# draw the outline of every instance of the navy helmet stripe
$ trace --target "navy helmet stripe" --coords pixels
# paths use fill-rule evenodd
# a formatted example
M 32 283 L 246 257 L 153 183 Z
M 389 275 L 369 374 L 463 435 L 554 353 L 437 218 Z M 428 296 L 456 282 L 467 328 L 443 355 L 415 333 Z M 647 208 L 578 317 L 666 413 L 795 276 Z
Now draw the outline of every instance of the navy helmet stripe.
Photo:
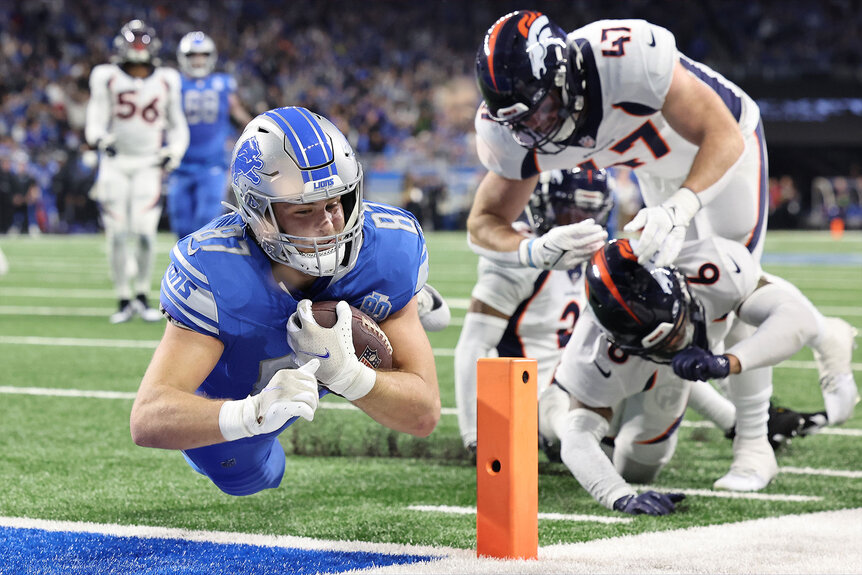
M 702 81 L 715 92 L 723 101 L 737 122 L 740 120 L 742 112 L 742 100 L 733 90 L 730 86 L 717 76 L 709 74 L 701 65 L 681 55 L 680 62 L 684 67 Z

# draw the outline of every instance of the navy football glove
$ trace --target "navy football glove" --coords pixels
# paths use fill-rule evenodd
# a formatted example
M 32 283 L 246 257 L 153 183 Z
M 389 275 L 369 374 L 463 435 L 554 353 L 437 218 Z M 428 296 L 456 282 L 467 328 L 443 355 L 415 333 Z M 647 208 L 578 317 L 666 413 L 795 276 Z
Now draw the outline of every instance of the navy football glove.
M 675 509 L 675 504 L 685 499 L 685 495 L 680 493 L 661 493 L 650 490 L 637 495 L 629 495 L 619 498 L 613 505 L 614 510 L 634 515 L 641 514 L 645 514 L 655 516 L 660 516 L 672 513 Z
M 730 362 L 726 355 L 714 355 L 710 351 L 694 346 L 689 346 L 675 355 L 672 360 L 672 366 L 674 373 L 684 379 L 692 381 L 723 378 L 728 376 L 730 371 Z

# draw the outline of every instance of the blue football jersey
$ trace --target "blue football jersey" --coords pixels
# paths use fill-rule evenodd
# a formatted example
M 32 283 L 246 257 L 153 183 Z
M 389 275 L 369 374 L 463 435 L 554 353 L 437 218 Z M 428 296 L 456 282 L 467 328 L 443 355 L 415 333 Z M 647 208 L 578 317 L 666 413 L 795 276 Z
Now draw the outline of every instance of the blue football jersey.
M 182 77 L 182 93 L 183 107 L 189 128 L 190 136 L 189 146 L 179 169 L 187 168 L 191 165 L 209 165 L 226 166 L 225 143 L 232 130 L 229 112 L 229 94 L 236 92 L 236 81 L 225 73 L 214 73 L 203 78 Z
M 330 278 L 319 278 L 307 292 L 289 292 L 274 280 L 271 269 L 272 261 L 255 242 L 238 214 L 229 214 L 215 220 L 206 227 L 180 240 L 171 251 L 170 263 L 161 283 L 161 305 L 173 319 L 198 332 L 218 338 L 225 344 L 221 358 L 197 391 L 211 397 L 240 399 L 265 386 L 275 371 L 289 366 L 290 349 L 286 337 L 286 322 L 302 298 L 317 301 L 344 300 L 381 322 L 404 307 L 425 284 L 428 274 L 428 257 L 420 225 L 408 211 L 382 204 L 366 203 L 362 245 L 355 268 L 333 283 Z

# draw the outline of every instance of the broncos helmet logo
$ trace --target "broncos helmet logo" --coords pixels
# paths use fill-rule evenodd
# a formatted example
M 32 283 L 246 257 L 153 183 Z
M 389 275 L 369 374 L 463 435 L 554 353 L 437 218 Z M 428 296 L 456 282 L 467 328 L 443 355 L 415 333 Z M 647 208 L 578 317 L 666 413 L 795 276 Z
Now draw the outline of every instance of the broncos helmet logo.
M 232 180 L 234 185 L 239 185 L 238 180 L 242 174 L 257 186 L 262 181 L 258 172 L 264 167 L 264 163 L 261 157 L 261 152 L 256 138 L 252 137 L 243 142 L 236 154 L 232 167 Z
M 546 15 L 542 15 L 530 22 L 529 29 L 527 33 L 527 52 L 530 59 L 532 72 L 535 78 L 541 79 L 547 71 L 545 60 L 549 49 L 553 46 L 558 46 L 565 49 L 565 43 L 553 36 L 549 20 Z

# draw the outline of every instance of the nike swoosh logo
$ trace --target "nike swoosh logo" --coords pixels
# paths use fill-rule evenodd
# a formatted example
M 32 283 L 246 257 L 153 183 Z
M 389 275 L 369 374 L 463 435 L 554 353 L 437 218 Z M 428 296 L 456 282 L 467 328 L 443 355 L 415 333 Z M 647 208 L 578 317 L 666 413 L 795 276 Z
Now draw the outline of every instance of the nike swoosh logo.
M 318 354 L 311 352 L 307 351 L 297 350 L 296 353 L 301 354 L 307 355 L 322 359 L 326 359 L 330 357 L 330 353 L 328 349 L 325 349 L 325 354 Z
M 594 364 L 598 370 L 605 378 L 609 378 L 611 376 L 611 372 L 612 371 L 603 369 L 594 359 Z
M 728 256 L 728 257 L 735 267 L 736 268 L 735 271 L 737 273 L 741 273 L 741 269 L 738 264 L 732 257 Z
M 655 47 L 656 45 L 654 36 L 652 31 L 650 31 L 650 42 L 648 42 L 648 45 L 652 47 Z

